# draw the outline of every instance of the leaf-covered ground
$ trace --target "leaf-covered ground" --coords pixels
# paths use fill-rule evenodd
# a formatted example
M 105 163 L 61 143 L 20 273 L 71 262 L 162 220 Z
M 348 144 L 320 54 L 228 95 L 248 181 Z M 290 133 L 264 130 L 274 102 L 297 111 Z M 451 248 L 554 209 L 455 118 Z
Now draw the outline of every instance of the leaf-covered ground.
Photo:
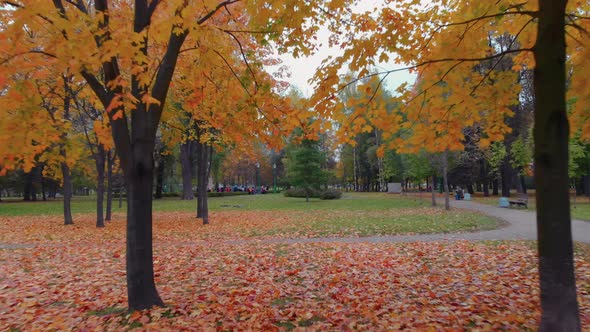
M 0 243 L 27 244 L 34 247 L 0 249 L 0 329 L 49 331 L 54 330 L 190 330 L 418 330 L 432 328 L 466 330 L 535 330 L 539 320 L 538 285 L 534 245 L 529 242 L 494 242 L 480 243 L 458 242 L 388 244 L 384 243 L 360 243 L 272 244 L 268 240 L 296 236 L 306 237 L 362 235 L 368 224 L 375 229 L 371 232 L 403 232 L 392 226 L 400 220 L 415 224 L 422 222 L 431 231 L 440 224 L 453 224 L 456 219 L 470 220 L 470 213 L 455 210 L 450 214 L 426 208 L 405 208 L 378 212 L 364 211 L 219 211 L 212 214 L 212 225 L 204 226 L 194 219 L 192 213 L 155 213 L 155 270 L 158 289 L 168 307 L 130 314 L 126 312 L 124 221 L 120 214 L 103 229 L 95 229 L 92 215 L 77 215 L 75 226 L 63 226 L 59 217 L 0 217 Z M 577 249 L 576 264 L 583 328 L 590 331 L 590 249 L 586 246 Z

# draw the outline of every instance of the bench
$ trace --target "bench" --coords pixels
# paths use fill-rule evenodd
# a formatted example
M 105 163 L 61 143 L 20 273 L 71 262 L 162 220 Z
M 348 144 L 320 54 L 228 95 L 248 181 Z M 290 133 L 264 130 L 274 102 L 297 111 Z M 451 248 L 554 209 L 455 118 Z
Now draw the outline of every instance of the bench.
M 509 199 L 509 204 L 511 208 L 513 205 L 517 207 L 524 206 L 522 207 L 528 208 L 528 194 L 518 193 L 516 197 L 514 198 Z

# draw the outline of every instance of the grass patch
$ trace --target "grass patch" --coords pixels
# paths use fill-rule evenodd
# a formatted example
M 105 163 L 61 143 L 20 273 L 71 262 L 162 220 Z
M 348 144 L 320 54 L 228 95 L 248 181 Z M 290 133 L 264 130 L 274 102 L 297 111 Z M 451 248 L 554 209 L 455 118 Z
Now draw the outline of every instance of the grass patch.
M 95 316 L 104 317 L 102 316 L 118 315 L 126 312 L 128 310 L 127 309 L 119 307 L 113 306 L 112 307 L 108 307 L 98 310 L 94 311 L 90 311 L 89 310 L 88 315 Z
M 344 193 L 340 200 L 330 200 L 310 199 L 309 203 L 302 198 L 289 198 L 279 194 L 251 195 L 242 195 L 223 197 L 212 197 L 208 199 L 210 211 L 253 210 L 299 210 L 306 211 L 329 210 L 379 210 L 395 208 L 408 208 L 428 205 L 427 203 L 416 198 L 391 195 L 380 193 Z M 61 215 L 63 211 L 63 200 L 54 200 L 31 202 L 26 202 L 19 200 L 6 200 L 0 203 L 0 216 L 49 215 Z M 164 198 L 153 201 L 153 210 L 165 212 L 169 211 L 192 212 L 196 210 L 196 200 L 181 200 L 177 198 Z M 96 213 L 96 197 L 79 196 L 72 199 L 72 213 Z M 121 208 L 118 207 L 118 201 L 116 198 L 113 202 L 113 212 L 126 212 L 126 203 L 124 200 Z
M 354 218 L 337 218 L 324 222 L 316 222 L 311 226 L 321 234 L 326 235 L 336 233 L 346 235 L 369 236 L 409 234 L 445 233 L 484 230 L 496 229 L 500 224 L 500 221 L 495 218 L 472 212 L 463 212 L 453 211 L 431 214 L 412 214 L 397 216 L 386 215 L 382 216 L 358 216 Z

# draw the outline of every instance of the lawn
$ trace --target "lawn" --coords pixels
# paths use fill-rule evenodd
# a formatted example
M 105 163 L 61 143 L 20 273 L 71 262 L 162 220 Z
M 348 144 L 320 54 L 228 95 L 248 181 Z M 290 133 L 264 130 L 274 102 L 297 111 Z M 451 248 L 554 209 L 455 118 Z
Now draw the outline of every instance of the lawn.
M 210 198 L 209 202 L 211 209 L 210 217 L 211 225 L 204 226 L 194 218 L 196 201 L 183 201 L 176 199 L 166 199 L 154 201 L 154 227 L 163 229 L 168 239 L 177 237 L 173 232 L 180 232 L 179 240 L 183 242 L 187 238 L 199 240 L 222 239 L 276 238 L 366 236 L 474 231 L 497 228 L 503 223 L 498 220 L 475 212 L 456 210 L 448 212 L 442 209 L 429 207 L 422 200 L 383 194 L 350 193 L 339 200 L 323 200 L 315 199 L 307 203 L 302 199 L 285 197 L 278 195 L 237 196 Z M 103 232 L 95 230 L 93 213 L 79 213 L 92 207 L 89 199 L 76 199 L 73 204 L 75 225 L 71 227 L 62 226 L 59 202 L 5 203 L 0 207 L 8 206 L 12 215 L 0 219 L 0 242 L 9 243 L 16 241 L 27 242 L 62 241 L 66 242 L 78 238 L 117 238 L 124 227 L 124 209 L 115 208 L 114 220 Z M 33 212 L 26 206 L 37 207 L 41 204 L 38 210 L 43 209 L 44 222 L 40 224 L 38 215 L 22 215 Z
M 22 209 L 0 218 L 0 243 L 12 243 L 0 250 L 0 327 L 10 331 L 47 330 L 154 331 L 237 330 L 291 331 L 358 330 L 535 330 L 540 318 L 535 242 L 488 242 L 342 243 L 338 242 L 292 243 L 287 238 L 329 237 L 467 231 L 497 227 L 497 220 L 461 210 L 445 211 L 413 198 L 379 194 L 348 194 L 339 201 L 313 201 L 306 205 L 302 200 L 275 195 L 245 196 L 211 199 L 211 225 L 202 225 L 194 216 L 195 201 L 164 200 L 155 202 L 154 227 L 154 262 L 156 285 L 167 307 L 131 313 L 126 312 L 125 265 L 125 215 L 121 210 L 105 228 L 95 229 L 93 213 L 79 213 L 92 205 L 90 200 L 76 199 L 75 226 L 63 226 L 58 208 L 59 202 L 46 203 L 44 215 L 22 215 Z M 576 272 L 583 329 L 590 329 L 590 246 L 576 245 Z M 34 206 L 38 203 L 3 203 L 0 208 L 10 205 Z
M 355 210 L 379 210 L 393 208 L 415 207 L 425 205 L 422 201 L 410 198 L 404 199 L 392 199 L 391 195 L 375 193 L 345 193 L 341 200 L 323 200 L 312 198 L 309 203 L 302 199 L 285 197 L 281 194 L 245 195 L 209 198 L 209 207 L 211 211 L 222 210 L 332 210 L 336 209 Z M 0 216 L 35 215 L 62 215 L 63 200 L 54 200 L 31 202 L 25 202 L 19 199 L 10 199 L 0 203 Z M 176 211 L 191 212 L 196 210 L 196 200 L 181 200 L 177 198 L 161 198 L 153 201 L 153 211 Z M 72 213 L 93 213 L 96 209 L 95 197 L 77 196 L 72 199 Z M 126 204 L 123 199 L 122 209 L 118 207 L 118 202 L 116 198 L 113 202 L 113 211 L 125 211 Z

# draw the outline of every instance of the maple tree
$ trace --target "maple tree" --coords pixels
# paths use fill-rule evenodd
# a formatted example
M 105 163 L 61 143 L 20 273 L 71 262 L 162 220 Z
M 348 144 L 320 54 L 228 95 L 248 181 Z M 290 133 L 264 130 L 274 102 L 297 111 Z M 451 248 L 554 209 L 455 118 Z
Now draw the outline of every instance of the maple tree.
M 152 210 L 153 151 L 158 126 L 183 45 L 187 45 L 186 51 L 196 48 L 215 50 L 226 42 L 221 36 L 254 32 L 253 42 L 268 42 L 268 38 L 280 45 L 280 51 L 292 50 L 297 54 L 309 54 L 313 48 L 311 37 L 317 28 L 304 24 L 306 18 L 323 12 L 318 3 L 259 1 L 244 3 L 238 0 L 191 2 L 182 1 L 138 0 L 131 2 L 99 0 L 92 2 L 56 0 L 52 2 L 41 1 L 3 2 L 2 18 L 5 28 L 2 32 L 6 63 L 18 58 L 29 57 L 33 65 L 52 66 L 83 77 L 102 105 L 109 121 L 114 143 L 120 159 L 120 164 L 126 179 L 128 208 L 127 239 L 127 276 L 129 308 L 133 310 L 164 304 L 157 292 L 153 277 L 152 240 Z M 326 7 L 337 9 L 338 1 L 325 2 Z M 286 115 L 274 106 L 276 114 L 273 118 L 282 118 Z M 212 59 L 207 56 L 200 66 L 206 67 Z M 220 53 L 221 58 L 229 59 L 230 55 Z M 38 36 L 29 39 L 28 32 Z M 323 21 L 338 19 L 333 17 Z
M 579 330 L 579 320 L 573 273 L 571 229 L 567 173 L 569 129 L 568 116 L 572 125 L 571 131 L 587 139 L 590 133 L 588 122 L 588 90 L 583 88 L 587 80 L 587 63 L 580 60 L 588 57 L 588 3 L 583 1 L 543 0 L 522 3 L 513 1 L 480 2 L 466 0 L 451 3 L 447 1 L 432 1 L 426 5 L 419 2 L 401 3 L 386 0 L 384 6 L 371 12 L 351 14 L 344 34 L 335 30 L 330 43 L 345 48 L 341 55 L 327 61 L 315 76 L 319 85 L 315 99 L 320 112 L 327 115 L 338 104 L 332 95 L 340 90 L 338 70 L 346 65 L 362 79 L 368 75 L 381 75 L 381 81 L 400 70 L 417 70 L 420 78 L 419 89 L 400 87 L 398 100 L 407 106 L 403 107 L 404 118 L 395 113 L 381 113 L 380 121 L 370 124 L 384 129 L 388 136 L 387 146 L 413 152 L 422 147 L 435 152 L 462 150 L 463 128 L 477 124 L 481 129 L 481 147 L 500 140 L 511 130 L 503 119 L 512 115 L 511 105 L 518 103 L 519 87 L 515 71 L 524 68 L 534 68 L 534 150 L 539 246 L 539 267 L 543 316 L 540 326 L 541 330 Z M 370 74 L 369 69 L 381 61 L 388 61 L 411 64 L 406 68 Z M 571 82 L 567 94 L 577 99 L 569 115 L 566 111 L 566 71 Z M 511 36 L 507 48 L 489 42 L 489 36 Z M 502 70 L 500 64 L 511 54 L 515 55 L 512 70 Z M 493 64 L 489 70 L 477 70 L 478 63 L 491 60 Z M 412 133 L 406 137 L 399 137 L 398 132 Z M 374 92 L 368 91 L 366 99 L 370 100 Z M 368 112 L 380 112 L 367 107 Z

